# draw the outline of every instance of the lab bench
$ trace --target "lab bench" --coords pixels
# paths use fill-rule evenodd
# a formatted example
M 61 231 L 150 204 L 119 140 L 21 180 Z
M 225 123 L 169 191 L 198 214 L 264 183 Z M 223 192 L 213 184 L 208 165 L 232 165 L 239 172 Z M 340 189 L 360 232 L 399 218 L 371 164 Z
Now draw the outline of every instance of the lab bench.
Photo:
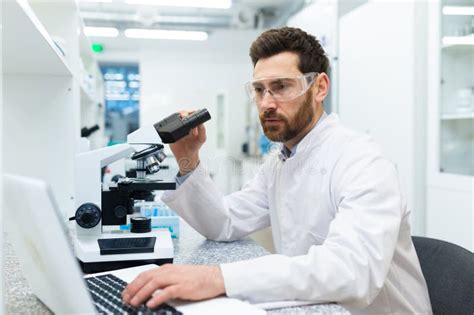
M 174 263 L 179 264 L 203 264 L 207 265 L 231 262 L 259 257 L 270 253 L 252 240 L 248 239 L 227 243 L 207 240 L 187 224 L 181 221 L 181 227 L 180 238 L 173 240 L 175 253 Z M 53 314 L 44 304 L 33 295 L 26 280 L 23 275 L 13 249 L 8 240 L 8 236 L 6 235 L 3 247 L 4 261 L 3 260 L 4 284 L 4 298 L 6 314 Z M 318 304 L 316 305 L 277 309 L 268 311 L 269 314 L 349 314 L 344 308 L 336 304 Z

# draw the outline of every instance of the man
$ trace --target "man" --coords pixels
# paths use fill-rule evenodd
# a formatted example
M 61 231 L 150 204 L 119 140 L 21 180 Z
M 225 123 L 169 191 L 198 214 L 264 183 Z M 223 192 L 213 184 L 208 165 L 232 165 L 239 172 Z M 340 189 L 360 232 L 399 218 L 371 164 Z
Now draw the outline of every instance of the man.
M 367 314 L 430 314 L 431 309 L 427 288 L 410 235 L 409 213 L 400 191 L 395 168 L 368 136 L 358 134 L 343 127 L 335 114 L 327 115 L 323 109 L 323 101 L 328 94 L 329 82 L 327 74 L 329 62 L 317 40 L 300 29 L 286 27 L 263 32 L 252 45 L 250 53 L 254 66 L 254 78 L 246 87 L 257 106 L 263 130 L 269 139 L 282 143 L 281 153 L 265 161 L 256 176 L 239 191 L 226 196 L 222 195 L 210 178 L 199 159 L 199 150 L 206 138 L 204 126 L 200 126 L 187 137 L 171 146 L 180 168 L 178 179 L 180 185 L 176 191 L 166 193 L 162 199 L 198 231 L 210 239 L 224 241 L 235 240 L 271 225 L 277 254 L 218 266 L 189 266 L 169 265 L 141 274 L 124 291 L 124 301 L 134 304 L 144 302 L 156 289 L 163 289 L 146 303 L 151 308 L 171 298 L 199 300 L 223 294 L 253 301 L 290 300 L 308 300 L 316 302 L 338 302 L 352 312 Z

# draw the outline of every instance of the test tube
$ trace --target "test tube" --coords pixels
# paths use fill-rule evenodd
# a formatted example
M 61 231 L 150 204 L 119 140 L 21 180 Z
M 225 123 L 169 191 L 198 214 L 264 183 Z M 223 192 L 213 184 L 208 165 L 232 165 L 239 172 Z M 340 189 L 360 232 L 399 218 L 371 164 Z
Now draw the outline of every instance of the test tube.
M 143 203 L 141 208 L 141 212 L 140 210 L 142 216 L 146 217 L 150 217 L 151 215 L 151 205 L 148 203 Z

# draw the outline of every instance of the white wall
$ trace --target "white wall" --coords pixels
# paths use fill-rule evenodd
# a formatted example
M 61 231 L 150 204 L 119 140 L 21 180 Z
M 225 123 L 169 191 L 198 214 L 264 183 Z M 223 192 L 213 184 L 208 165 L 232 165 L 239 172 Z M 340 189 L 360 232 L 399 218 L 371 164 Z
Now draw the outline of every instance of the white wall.
M 319 0 L 308 6 L 290 18 L 287 24 L 288 26 L 300 28 L 316 37 L 319 41 L 327 54 L 332 57 L 337 56 L 337 28 L 338 6 L 337 1 Z
M 355 129 L 371 134 L 382 147 L 385 153 L 396 163 L 402 186 L 407 196 L 409 207 L 412 211 L 413 234 L 424 234 L 425 182 L 425 169 L 424 156 L 426 140 L 423 136 L 426 124 L 422 110 L 426 108 L 425 89 L 422 74 L 427 72 L 419 62 L 423 60 L 427 42 L 420 41 L 416 28 L 424 29 L 426 21 L 414 2 L 372 1 L 361 6 L 341 17 L 339 28 L 339 111 L 342 121 Z
M 330 67 L 328 75 L 330 76 L 330 93 L 324 103 L 325 111 L 329 113 L 333 111 L 337 113 L 338 96 L 337 92 L 338 78 L 338 9 L 339 3 L 335 1 L 319 0 L 309 5 L 289 19 L 287 25 L 293 27 L 298 27 L 315 36 L 319 41 L 330 61 Z

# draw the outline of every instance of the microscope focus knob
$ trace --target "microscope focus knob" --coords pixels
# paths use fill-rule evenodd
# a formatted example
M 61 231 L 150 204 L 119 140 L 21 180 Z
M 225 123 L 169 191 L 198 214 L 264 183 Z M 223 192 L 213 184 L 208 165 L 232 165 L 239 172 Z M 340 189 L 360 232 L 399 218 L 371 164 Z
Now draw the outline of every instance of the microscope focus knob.
M 125 206 L 119 205 L 114 208 L 114 213 L 117 218 L 122 218 L 126 217 L 127 213 L 127 208 Z
M 76 211 L 75 216 L 75 220 L 79 226 L 83 228 L 88 229 L 95 227 L 99 223 L 101 219 L 101 211 L 99 207 L 92 203 L 85 203 L 80 206 Z

